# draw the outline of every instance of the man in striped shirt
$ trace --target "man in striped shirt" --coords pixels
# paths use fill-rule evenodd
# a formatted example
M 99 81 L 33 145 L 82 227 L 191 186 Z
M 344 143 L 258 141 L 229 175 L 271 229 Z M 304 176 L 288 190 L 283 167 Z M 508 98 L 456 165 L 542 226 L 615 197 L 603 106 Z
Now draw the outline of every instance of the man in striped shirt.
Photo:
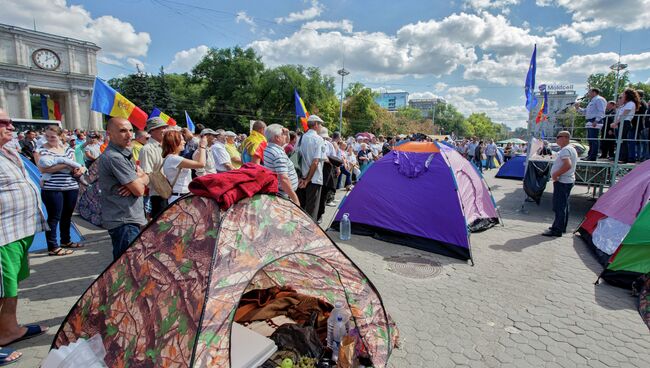
M 300 202 L 295 192 L 298 186 L 298 179 L 296 171 L 292 161 L 288 157 L 283 148 L 287 141 L 288 132 L 287 129 L 278 124 L 270 124 L 266 129 L 265 134 L 268 144 L 264 151 L 263 158 L 264 166 L 270 170 L 277 174 L 280 193 L 283 197 L 287 197 L 292 201 L 299 206 Z

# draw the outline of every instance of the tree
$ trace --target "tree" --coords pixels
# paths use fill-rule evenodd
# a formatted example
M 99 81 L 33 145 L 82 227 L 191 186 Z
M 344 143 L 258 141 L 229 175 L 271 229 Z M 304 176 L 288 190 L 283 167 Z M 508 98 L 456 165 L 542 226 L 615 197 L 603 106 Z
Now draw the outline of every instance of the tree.
M 167 114 L 173 116 L 178 116 L 178 112 L 175 107 L 175 102 L 172 97 L 171 92 L 169 86 L 167 82 L 167 77 L 162 66 L 160 68 L 159 75 L 156 77 L 152 77 L 153 81 L 153 92 L 152 99 L 153 105 L 161 110 Z
M 347 100 L 344 109 L 344 115 L 348 119 L 349 125 L 349 130 L 347 134 L 371 130 L 378 115 L 378 108 L 381 109 L 374 99 L 375 95 L 370 88 L 366 88 L 363 84 L 357 82 L 348 86 L 345 93 Z
M 650 83 L 636 82 L 638 83 L 632 84 L 630 83 L 628 87 L 637 90 L 642 90 L 644 93 L 644 99 L 647 101 L 650 97 Z
M 260 59 L 251 48 L 245 50 L 239 47 L 220 49 L 211 48 L 204 57 L 193 69 L 193 77 L 197 79 L 203 83 L 202 98 L 208 109 L 207 123 L 211 126 L 217 126 L 227 129 L 242 131 L 247 131 L 249 126 L 249 120 L 261 118 L 260 114 L 255 108 L 259 103 L 259 83 L 264 66 Z
M 587 81 L 589 88 L 599 88 L 602 96 L 609 101 L 616 100 L 615 96 L 624 90 L 625 86 L 629 84 L 629 73 L 625 72 L 619 75 L 618 91 L 616 94 L 614 91 L 616 84 L 616 72 L 612 71 L 606 74 L 602 73 L 591 74 L 588 78 Z
M 464 117 L 452 104 L 442 103 L 436 103 L 434 124 L 440 128 L 440 134 L 449 134 L 453 133 L 460 137 L 472 135 L 471 128 L 465 121 Z
M 472 113 L 467 119 L 467 123 L 471 126 L 473 131 L 473 135 L 481 139 L 495 139 L 497 135 L 498 129 L 496 125 L 492 121 L 485 113 Z
M 151 76 L 150 76 L 140 71 L 139 72 L 129 75 L 123 78 L 113 79 L 109 80 L 108 83 L 125 97 L 148 114 L 153 110 L 152 85 Z

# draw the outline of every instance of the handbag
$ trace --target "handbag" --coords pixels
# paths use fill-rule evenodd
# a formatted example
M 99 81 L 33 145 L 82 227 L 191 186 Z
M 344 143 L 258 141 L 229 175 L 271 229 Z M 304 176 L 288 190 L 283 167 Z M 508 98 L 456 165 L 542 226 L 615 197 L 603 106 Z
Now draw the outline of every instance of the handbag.
M 174 186 L 179 176 L 182 169 L 178 168 L 177 173 L 171 185 L 166 177 L 162 171 L 166 158 L 165 158 L 158 168 L 153 171 L 149 174 L 149 185 L 158 195 L 164 199 L 169 199 L 172 195 Z

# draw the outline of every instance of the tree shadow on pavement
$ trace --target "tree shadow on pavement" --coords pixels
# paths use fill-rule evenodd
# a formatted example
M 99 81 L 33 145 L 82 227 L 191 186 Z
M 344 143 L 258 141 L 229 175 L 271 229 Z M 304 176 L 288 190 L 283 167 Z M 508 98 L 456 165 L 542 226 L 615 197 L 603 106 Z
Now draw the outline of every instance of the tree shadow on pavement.
M 489 246 L 492 249 L 500 251 L 515 252 L 520 252 L 526 248 L 533 246 L 541 245 L 544 243 L 550 242 L 554 239 L 552 238 L 545 237 L 539 234 L 536 234 L 523 238 L 511 239 L 502 244 L 493 244 Z

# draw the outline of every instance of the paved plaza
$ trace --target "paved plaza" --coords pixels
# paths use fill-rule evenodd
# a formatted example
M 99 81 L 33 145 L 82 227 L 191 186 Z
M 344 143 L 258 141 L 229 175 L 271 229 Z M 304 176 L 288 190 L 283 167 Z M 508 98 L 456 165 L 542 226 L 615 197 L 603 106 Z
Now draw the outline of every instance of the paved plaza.
M 601 268 L 581 239 L 567 235 L 561 238 L 546 238 L 539 235 L 552 223 L 550 184 L 541 206 L 526 203 L 527 214 L 518 211 L 523 201 L 521 182 L 494 178 L 494 170 L 485 174 L 506 224 L 472 236 L 472 249 L 475 265 L 354 234 L 351 241 L 339 243 L 340 247 L 355 261 L 379 289 L 386 307 L 400 329 L 401 347 L 392 354 L 389 366 L 394 367 L 648 367 L 650 363 L 650 334 L 635 309 L 635 300 L 628 291 L 605 284 L 593 285 Z M 22 284 L 19 294 L 19 322 L 50 325 L 49 334 L 13 345 L 25 354 L 17 367 L 37 367 L 47 353 L 54 334 L 70 308 L 93 280 L 111 261 L 111 245 L 106 233 L 80 220 L 80 225 L 88 240 L 86 248 L 68 257 L 49 257 L 42 252 L 31 257 L 32 276 Z M 573 189 L 571 228 L 575 228 L 592 204 L 584 186 Z M 435 276 L 426 278 L 404 276 L 417 262 L 441 266 L 427 268 Z M 405 257 L 412 261 L 401 268 L 398 261 Z M 333 216 L 333 208 L 328 208 L 327 221 Z M 332 239 L 337 239 L 339 233 L 331 232 Z

